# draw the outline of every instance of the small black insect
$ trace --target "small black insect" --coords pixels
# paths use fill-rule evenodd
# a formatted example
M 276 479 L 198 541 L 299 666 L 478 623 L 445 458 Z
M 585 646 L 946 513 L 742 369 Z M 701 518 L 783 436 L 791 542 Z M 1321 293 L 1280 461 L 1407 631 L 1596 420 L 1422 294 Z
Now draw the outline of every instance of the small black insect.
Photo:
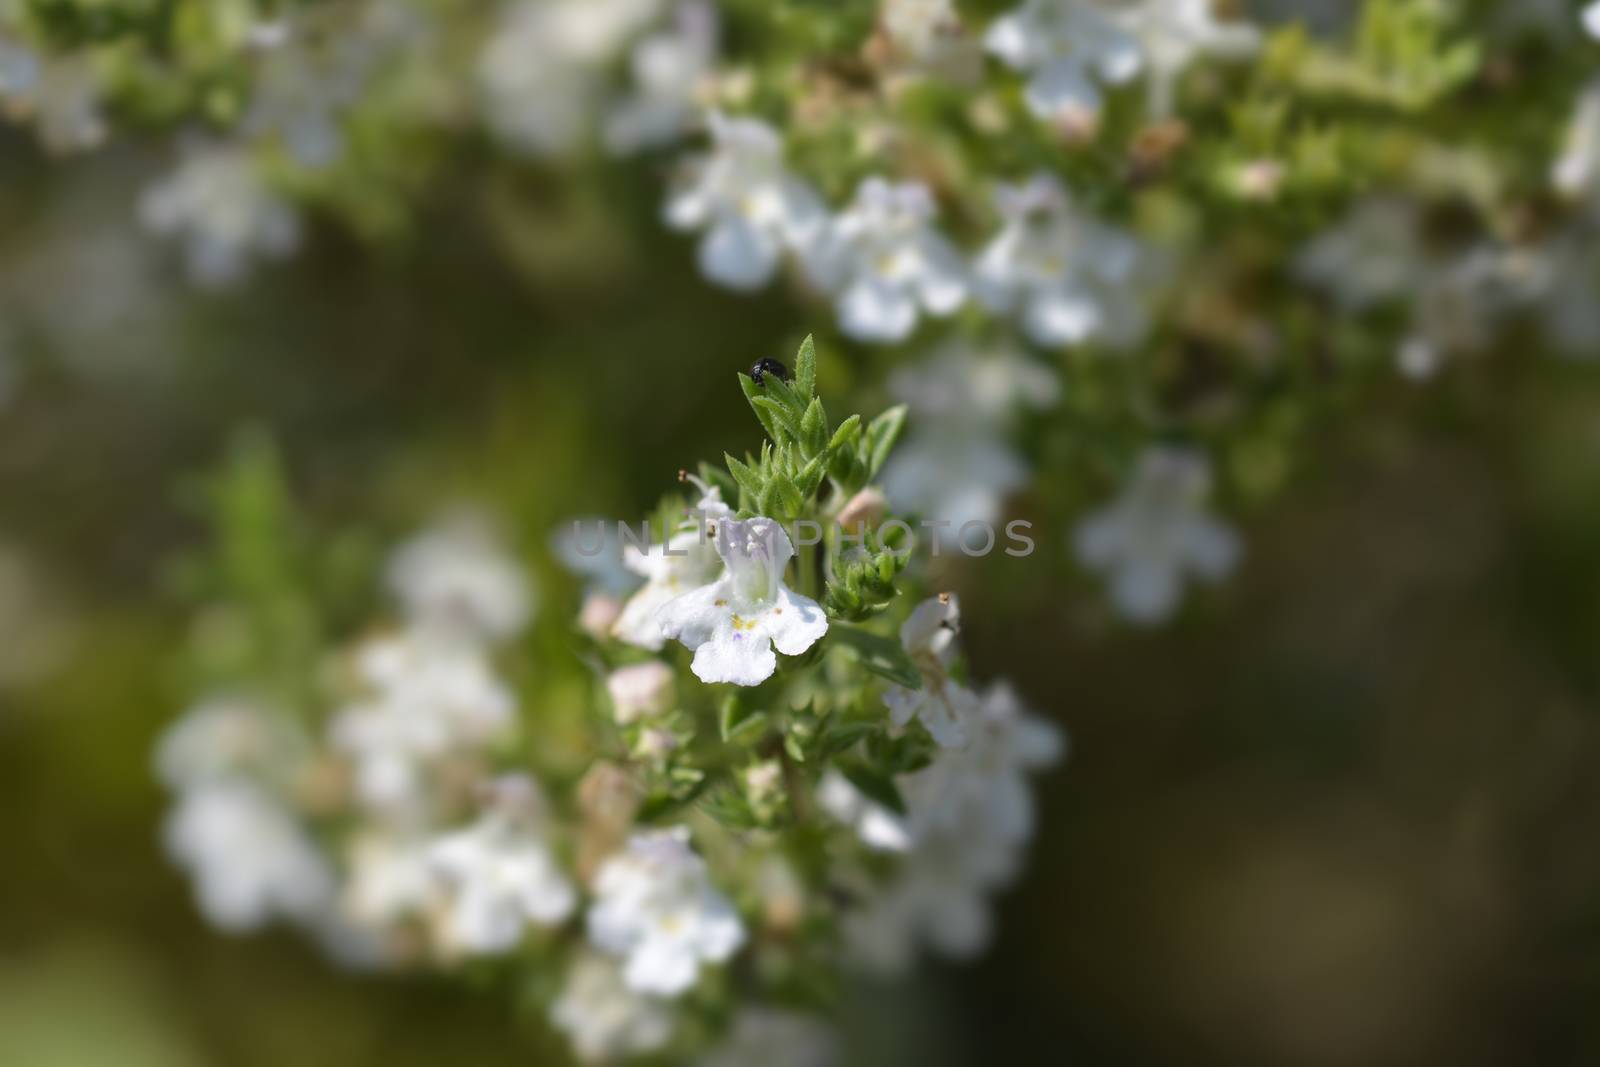
M 757 361 L 750 369 L 750 376 L 758 387 L 764 385 L 766 375 L 771 374 L 784 381 L 789 381 L 791 377 L 789 369 L 781 362 L 772 358 L 764 358 Z

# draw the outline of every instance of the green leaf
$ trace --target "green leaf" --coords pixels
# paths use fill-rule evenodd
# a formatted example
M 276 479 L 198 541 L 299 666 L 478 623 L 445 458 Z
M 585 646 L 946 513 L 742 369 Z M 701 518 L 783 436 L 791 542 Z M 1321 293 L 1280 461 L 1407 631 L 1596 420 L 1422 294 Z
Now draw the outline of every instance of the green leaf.
M 797 488 L 802 496 L 809 499 L 817 491 L 827 470 L 826 455 L 817 455 L 797 475 L 794 480 Z
M 849 445 L 861 433 L 861 418 L 859 414 L 851 414 L 838 428 L 833 435 L 828 446 L 830 452 L 836 451 Z
M 798 437 L 806 455 L 811 456 L 819 455 L 825 450 L 828 440 L 828 429 L 826 412 L 820 398 L 813 398 L 800 421 Z
M 920 689 L 922 685 L 921 673 L 897 640 L 857 627 L 835 622 L 829 629 L 828 635 L 834 642 L 852 650 L 867 670 L 908 689 Z
M 868 482 L 877 475 L 886 461 L 904 428 L 908 410 L 903 403 L 884 412 L 871 421 L 866 431 L 866 477 Z
M 799 438 L 801 434 L 801 424 L 795 413 L 778 401 L 769 396 L 753 397 L 752 404 L 760 411 L 764 411 L 781 431 L 781 434 L 773 435 L 772 440 L 779 444 Z
M 812 399 L 815 395 L 816 361 L 816 353 L 813 335 L 807 335 L 799 347 L 796 358 L 794 389 L 803 401 Z
M 786 477 L 779 476 L 773 478 L 768 484 L 761 498 L 762 514 L 781 521 L 798 516 L 804 507 L 804 499 L 796 485 Z
M 757 399 L 766 399 L 762 390 L 748 375 L 742 373 L 738 375 L 741 388 L 769 438 L 775 440 L 779 439 L 779 427 L 770 414 L 757 404 Z
M 738 486 L 754 501 L 758 501 L 765 487 L 762 479 L 752 467 L 725 452 L 725 459 L 728 469 Z
M 841 763 L 840 768 L 848 780 L 866 797 L 898 814 L 904 815 L 907 811 L 904 799 L 892 777 L 854 761 Z

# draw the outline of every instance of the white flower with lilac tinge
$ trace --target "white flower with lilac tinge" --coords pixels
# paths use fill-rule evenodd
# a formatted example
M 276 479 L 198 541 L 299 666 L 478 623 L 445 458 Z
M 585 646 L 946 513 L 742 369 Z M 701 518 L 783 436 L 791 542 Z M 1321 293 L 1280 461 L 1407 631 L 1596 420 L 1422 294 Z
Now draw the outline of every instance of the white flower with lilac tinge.
M 168 853 L 192 875 L 201 911 L 217 927 L 238 933 L 258 929 L 277 917 L 310 922 L 331 901 L 334 886 L 332 874 L 321 852 L 291 813 L 260 789 L 247 781 L 223 779 L 184 790 L 164 826 L 164 838 Z
M 763 1067 L 835 1067 L 842 1062 L 842 1050 L 836 1031 L 822 1020 L 813 1016 L 763 1007 L 748 1007 L 740 1012 L 729 1034 L 720 1045 L 700 1061 L 700 1067 L 752 1067 L 759 1064 Z
M 466 632 L 492 638 L 507 638 L 522 629 L 531 615 L 531 594 L 523 569 L 506 552 L 484 517 L 465 511 L 412 538 L 397 549 L 388 563 L 388 584 L 413 623 L 457 626 Z
M 995 21 L 986 36 L 985 47 L 1005 64 L 1030 76 L 1025 91 L 1026 104 L 1037 117 L 1069 129 L 1081 130 L 1094 127 L 1104 103 L 1100 85 L 1121 85 L 1138 75 L 1143 63 L 1138 39 L 1111 19 L 1107 11 L 1088 0 L 1025 0 L 1017 9 Z
M 745 521 L 717 519 L 714 540 L 715 549 L 726 568 L 722 577 L 663 606 L 656 616 L 663 634 L 696 651 L 690 669 L 705 683 L 723 682 L 747 686 L 759 685 L 773 674 L 777 665 L 775 650 L 789 656 L 801 655 L 828 631 L 827 621 L 818 603 L 785 587 L 782 576 L 795 551 L 783 526 L 770 518 L 758 517 Z
M 188 275 L 196 285 L 219 288 L 242 280 L 256 258 L 281 259 L 298 249 L 301 237 L 300 219 L 293 207 L 263 183 L 249 154 L 240 148 L 216 147 L 191 151 L 176 171 L 144 191 L 140 204 L 141 220 L 151 232 L 181 240 Z
M 902 646 L 923 677 L 921 689 L 892 686 L 883 697 L 895 726 L 904 727 L 915 717 L 920 720 L 939 745 L 946 748 L 957 748 L 967 744 L 967 720 L 977 713 L 977 698 L 972 692 L 949 678 L 948 668 L 956 653 L 955 639 L 959 631 L 959 606 L 955 595 L 946 593 L 929 599 L 918 606 L 900 628 Z
M 622 852 L 603 863 L 593 884 L 597 899 L 588 912 L 588 935 L 595 946 L 624 960 L 624 980 L 632 991 L 663 996 L 677 996 L 695 985 L 702 964 L 726 962 L 743 944 L 746 936 L 740 918 L 727 898 L 712 885 L 704 861 L 690 848 L 688 830 L 680 828 L 632 836 Z
M 690 1 L 677 6 L 671 26 L 636 43 L 630 56 L 634 87 L 630 95 L 614 104 L 605 122 L 604 137 L 608 149 L 619 154 L 670 144 L 694 127 L 700 116 L 699 94 L 715 62 L 718 25 L 715 8 L 710 3 Z
M 716 579 L 724 568 L 708 525 L 712 521 L 731 517 L 732 511 L 722 502 L 718 489 L 707 488 L 696 507 L 697 517 L 662 544 L 652 544 L 644 549 L 630 543 L 622 548 L 623 566 L 646 579 L 645 584 L 630 597 L 611 629 L 612 636 L 629 644 L 652 651 L 659 651 L 667 641 L 659 620 L 659 610 L 675 599 Z
M 710 280 L 733 289 L 749 291 L 764 287 L 774 277 L 784 254 L 797 251 L 813 242 L 827 218 L 826 209 L 816 191 L 785 168 L 781 134 L 757 119 L 727 116 L 714 112 L 707 118 L 711 150 L 688 160 L 664 207 L 666 222 L 675 229 L 704 232 L 697 253 L 701 270 Z
M 563 987 L 549 1009 L 552 1024 L 567 1036 L 579 1058 L 586 1062 L 604 1063 L 657 1051 L 669 1041 L 674 1026 L 672 1015 L 662 1001 L 629 988 L 616 961 L 600 954 L 584 953 L 573 963 Z
M 1205 455 L 1183 448 L 1157 447 L 1145 451 L 1123 493 L 1110 506 L 1079 523 L 1075 537 L 1078 558 L 1088 568 L 1110 576 L 1112 601 L 1128 619 L 1145 624 L 1163 621 L 1177 609 L 1185 583 L 1191 576 L 1214 581 L 1226 576 L 1235 567 L 1242 549 L 1233 530 L 1205 511 L 1212 487 L 1211 467 Z
M 449 944 L 471 954 L 498 954 L 516 947 L 527 925 L 556 925 L 571 915 L 577 904 L 576 890 L 556 862 L 539 829 L 537 791 L 532 779 L 517 777 L 496 783 L 497 805 L 470 828 L 447 835 L 431 846 L 428 859 L 454 893 L 444 933 Z
M 1261 46 L 1260 30 L 1247 22 L 1218 19 L 1213 0 L 1118 0 L 1109 5 L 1113 18 L 1138 41 L 1150 84 L 1150 111 L 1159 118 L 1172 114 L 1178 79 L 1194 61 L 1211 55 L 1224 60 L 1248 58 Z
M 974 267 L 975 292 L 996 313 L 1018 313 L 1024 330 L 1033 341 L 1044 346 L 1070 345 L 1101 338 L 1124 345 L 1135 341 L 1143 328 L 1145 314 L 1137 302 L 1136 278 L 1143 250 L 1133 237 L 1075 211 L 1064 188 L 1054 176 L 1042 173 L 1019 185 L 1000 184 L 995 197 L 1003 223 L 1001 231 L 981 253 Z
M 945 316 L 957 311 L 967 298 L 969 285 L 965 266 L 957 250 L 932 226 L 937 210 L 931 191 L 918 182 L 892 183 L 878 176 L 862 181 L 851 204 L 838 214 L 809 251 L 806 264 L 815 282 L 835 296 L 841 330 L 859 340 L 894 344 L 909 338 L 922 314 Z

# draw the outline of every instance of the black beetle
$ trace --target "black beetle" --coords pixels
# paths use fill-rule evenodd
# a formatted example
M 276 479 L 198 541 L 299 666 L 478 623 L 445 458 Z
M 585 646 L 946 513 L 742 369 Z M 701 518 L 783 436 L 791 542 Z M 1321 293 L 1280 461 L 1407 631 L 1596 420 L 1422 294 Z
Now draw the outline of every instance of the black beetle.
M 789 369 L 781 362 L 772 358 L 764 358 L 757 361 L 750 369 L 750 376 L 756 385 L 760 386 L 764 385 L 765 377 L 770 374 L 775 376 L 781 380 L 789 381 L 791 377 Z

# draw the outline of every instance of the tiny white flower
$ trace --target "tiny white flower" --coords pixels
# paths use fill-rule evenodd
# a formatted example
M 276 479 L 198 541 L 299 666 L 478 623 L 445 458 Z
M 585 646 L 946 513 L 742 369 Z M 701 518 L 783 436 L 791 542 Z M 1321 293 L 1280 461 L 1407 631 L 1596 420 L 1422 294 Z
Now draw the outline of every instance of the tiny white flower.
M 816 191 L 785 168 L 781 134 L 760 120 L 712 113 L 706 118 L 712 149 L 688 160 L 667 201 L 664 212 L 667 223 L 675 229 L 704 232 L 697 250 L 700 268 L 709 280 L 736 290 L 753 291 L 771 282 L 785 252 L 794 252 L 811 243 L 826 221 L 826 209 Z
M 657 1051 L 669 1041 L 674 1025 L 671 1013 L 659 999 L 636 992 L 623 980 L 621 969 L 614 959 L 591 952 L 582 954 L 571 966 L 564 986 L 550 1007 L 550 1019 L 556 1028 L 566 1034 L 579 1058 L 586 1062 L 603 1063 Z
M 662 996 L 677 996 L 695 985 L 702 964 L 724 962 L 745 943 L 744 927 L 730 902 L 712 885 L 704 861 L 690 848 L 687 828 L 678 828 L 632 836 L 622 852 L 607 860 L 599 869 L 593 886 L 597 897 L 588 914 L 588 934 L 595 947 L 624 959 L 624 980 L 631 990 Z
M 216 289 L 241 281 L 255 258 L 281 259 L 298 249 L 301 236 L 300 218 L 292 206 L 264 185 L 250 156 L 240 148 L 217 147 L 190 151 L 176 171 L 144 191 L 140 203 L 141 220 L 152 233 L 181 239 L 187 272 L 195 284 Z
M 236 933 L 258 929 L 278 917 L 310 922 L 325 908 L 333 893 L 333 877 L 322 854 L 292 814 L 252 783 L 222 778 L 182 791 L 164 826 L 164 839 L 169 854 L 193 876 L 200 908 L 212 925 Z
M 977 699 L 972 692 L 949 678 L 948 668 L 956 653 L 955 639 L 959 631 L 959 604 L 954 594 L 942 594 L 921 603 L 900 627 L 900 635 L 903 648 L 921 673 L 924 685 L 917 690 L 893 685 L 883 697 L 894 724 L 904 728 L 914 717 L 919 719 L 941 747 L 957 748 L 967 744 L 967 720 L 976 713 Z
M 1254 26 L 1243 21 L 1218 19 L 1213 0 L 1125 0 L 1111 7 L 1113 17 L 1138 40 L 1149 76 L 1151 112 L 1160 119 L 1172 113 L 1178 79 L 1195 60 L 1204 56 L 1232 59 L 1247 58 L 1260 47 L 1260 31 Z
M 1082 129 L 1096 123 L 1104 101 L 1098 84 L 1117 85 L 1126 83 L 1141 71 L 1143 60 L 1138 40 L 1090 0 L 1025 0 L 1016 10 L 992 23 L 985 46 L 1005 64 L 1030 76 L 1024 94 L 1028 107 L 1039 118 L 1067 128 Z
M 578 895 L 538 831 L 537 788 L 532 779 L 522 776 L 496 783 L 497 791 L 514 799 L 485 814 L 472 826 L 439 839 L 429 850 L 430 862 L 454 893 L 444 933 L 448 944 L 470 954 L 500 954 L 517 946 L 527 925 L 551 926 L 561 923 L 575 911 Z
M 605 144 L 613 153 L 624 154 L 671 143 L 693 127 L 700 115 L 698 97 L 716 59 L 717 15 L 711 3 L 689 0 L 677 6 L 670 28 L 646 37 L 634 45 L 630 59 L 634 88 L 629 96 L 613 105 L 604 125 Z
M 348 851 L 348 873 L 341 892 L 341 909 L 346 919 L 361 928 L 372 931 L 382 931 L 406 919 L 424 915 L 439 901 L 442 887 L 430 853 L 432 842 L 423 837 L 394 834 L 379 830 L 361 832 L 352 842 Z
M 995 197 L 1003 222 L 1001 231 L 979 256 L 974 269 L 976 293 L 995 313 L 1019 312 L 1024 330 L 1036 344 L 1048 347 L 1070 345 L 1101 337 L 1126 346 L 1142 332 L 1144 314 L 1135 301 L 1135 278 L 1143 252 L 1134 238 L 1073 210 L 1063 185 L 1052 175 L 1042 173 L 1019 185 L 1000 184 Z
M 1582 13 L 1582 21 L 1585 29 L 1591 37 L 1600 40 L 1600 2 L 1594 2 L 1585 7 Z
M 613 704 L 615 718 L 619 725 L 626 725 L 637 721 L 662 715 L 672 710 L 675 704 L 675 676 L 670 667 L 658 660 L 649 660 L 614 670 L 607 678 L 606 685 Z
M 743 522 L 725 518 L 715 521 L 714 546 L 726 569 L 720 579 L 668 602 L 656 615 L 663 634 L 696 651 L 690 668 L 705 683 L 723 682 L 747 686 L 758 685 L 773 674 L 778 664 L 773 649 L 790 656 L 801 655 L 826 633 L 829 625 L 818 603 L 792 591 L 783 584 L 783 574 L 795 551 L 781 523 L 759 516 Z
M 400 546 L 390 559 L 387 574 L 389 586 L 413 623 L 450 625 L 491 638 L 509 638 L 525 626 L 531 614 L 531 597 L 525 571 L 506 553 L 483 516 L 465 512 L 453 516 Z
M 1208 580 L 1221 579 L 1235 567 L 1241 550 L 1236 533 L 1204 510 L 1212 488 L 1211 468 L 1204 454 L 1181 448 L 1155 447 L 1146 451 L 1117 501 L 1081 522 L 1075 534 L 1078 557 L 1087 568 L 1110 575 L 1112 599 L 1124 616 L 1138 623 L 1157 623 L 1169 617 L 1178 606 L 1186 578 L 1191 575 Z
M 1359 203 L 1340 222 L 1311 241 L 1296 257 L 1294 271 L 1301 280 L 1329 291 L 1346 311 L 1360 311 L 1410 293 L 1423 266 L 1421 223 L 1416 206 L 1409 201 L 1391 198 L 1372 198 Z
M 919 182 L 892 183 L 878 176 L 862 181 L 851 204 L 837 216 L 808 252 L 807 265 L 815 282 L 835 296 L 841 329 L 858 340 L 894 344 L 909 338 L 922 314 L 947 317 L 967 300 L 969 285 L 965 266 L 954 246 L 932 226 L 937 208 L 929 188 Z
M 611 631 L 613 636 L 629 644 L 652 651 L 659 651 L 667 642 L 659 621 L 660 609 L 677 598 L 714 580 L 723 568 L 707 524 L 733 514 L 721 500 L 719 491 L 713 487 L 706 490 L 696 509 L 696 518 L 661 544 L 651 544 L 644 550 L 631 543 L 624 546 L 622 552 L 623 566 L 646 579 L 645 583 L 625 604 Z
M 760 1007 L 748 1007 L 741 1010 L 729 1034 L 720 1045 L 700 1061 L 700 1067 L 752 1067 L 757 1064 L 767 1067 L 837 1067 L 843 1060 L 842 1048 L 835 1030 L 818 1018 L 793 1012 Z

